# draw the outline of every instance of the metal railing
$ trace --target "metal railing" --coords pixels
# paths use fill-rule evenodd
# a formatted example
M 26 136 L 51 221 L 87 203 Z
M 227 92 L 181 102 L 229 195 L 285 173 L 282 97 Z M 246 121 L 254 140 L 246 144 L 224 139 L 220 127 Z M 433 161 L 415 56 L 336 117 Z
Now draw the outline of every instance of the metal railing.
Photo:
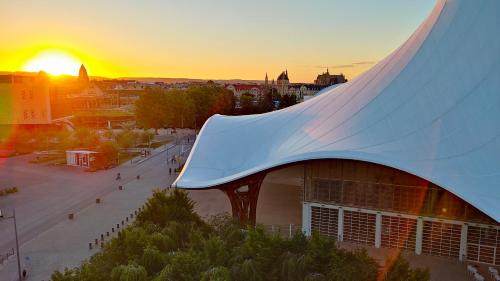
M 264 225 L 264 229 L 267 233 L 272 234 L 276 234 L 281 236 L 285 238 L 289 238 L 293 237 L 296 233 L 302 232 L 302 225 L 300 224 L 285 224 L 281 225 Z

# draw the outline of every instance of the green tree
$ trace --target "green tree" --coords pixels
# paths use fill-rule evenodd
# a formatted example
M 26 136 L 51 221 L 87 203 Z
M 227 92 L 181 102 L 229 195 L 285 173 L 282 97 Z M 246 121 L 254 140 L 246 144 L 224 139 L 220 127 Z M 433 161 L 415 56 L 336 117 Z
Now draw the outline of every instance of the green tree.
M 99 168 L 104 166 L 108 164 L 109 163 L 116 163 L 119 149 L 116 143 L 112 141 L 105 141 L 100 144 L 96 150 L 100 153 L 96 157 L 96 164 Z
M 170 256 L 169 263 L 162 271 L 159 275 L 154 281 L 197 281 L 201 280 L 203 272 L 205 271 L 206 265 L 197 253 L 191 251 L 179 252 L 175 252 Z
M 167 100 L 164 91 L 157 89 L 147 89 L 145 93 L 141 95 L 139 99 L 136 103 L 135 110 L 137 121 L 140 125 L 147 129 L 152 128 L 157 132 L 158 129 L 166 125 L 167 113 L 165 112 Z
M 176 189 L 168 193 L 163 190 L 155 190 L 151 199 L 146 203 L 142 212 L 138 215 L 137 220 L 140 222 L 144 223 L 148 222 L 159 225 L 161 227 L 165 227 L 168 222 L 177 222 L 185 224 L 193 222 L 199 224 L 203 223 L 201 219 L 194 211 L 194 203 L 188 196 L 186 192 Z
M 148 245 L 144 251 L 144 252 L 141 258 L 141 264 L 147 271 L 150 276 L 154 276 L 157 273 L 161 271 L 165 264 L 164 263 L 164 258 L 160 252 L 157 248 L 150 245 Z
M 111 273 L 111 280 L 114 281 L 146 281 L 148 280 L 147 273 L 144 267 L 134 264 L 130 264 L 128 265 L 121 265 L 113 269 Z
M 280 109 L 282 109 L 296 104 L 297 102 L 297 98 L 295 94 L 290 95 L 286 94 L 285 94 L 280 97 L 280 101 L 279 105 Z
M 240 108 L 240 113 L 245 115 L 248 114 L 252 114 L 255 112 L 255 108 L 253 100 L 253 96 L 245 93 L 246 94 L 241 95 L 240 98 L 240 104 L 241 110 Z
M 259 99 L 258 105 L 258 109 L 259 113 L 263 113 L 273 111 L 274 109 L 274 105 L 273 101 L 272 94 L 271 92 L 267 92 L 263 94 L 261 99 Z
M 399 254 L 395 259 L 390 259 L 386 262 L 386 266 L 384 268 L 388 269 L 385 278 L 382 280 L 387 281 L 397 281 L 401 280 L 412 281 L 426 281 L 430 279 L 430 274 L 428 269 L 412 269 L 407 261 Z
M 235 280 L 258 281 L 265 281 L 265 276 L 263 270 L 263 265 L 259 262 L 254 259 L 246 259 L 241 263 L 234 264 L 232 269 L 233 273 L 233 276 Z
M 74 132 L 75 145 L 79 148 L 93 148 L 97 147 L 100 143 L 100 137 L 96 131 L 92 129 L 85 127 L 78 127 Z
M 157 190 L 144 206 L 133 224 L 124 229 L 114 238 L 105 245 L 104 249 L 76 268 L 54 273 L 51 278 L 55 281 L 196 281 L 262 281 L 266 280 L 279 281 L 291 281 L 384 280 L 388 281 L 397 280 L 424 281 L 429 280 L 428 270 L 412 269 L 403 258 L 399 257 L 385 267 L 389 270 L 379 275 L 377 263 L 364 250 L 350 251 L 337 248 L 334 240 L 315 233 L 309 238 L 299 232 L 290 239 L 266 233 L 261 226 L 252 227 L 242 230 L 240 225 L 228 216 L 217 216 L 204 223 L 194 211 L 194 204 L 185 192 L 176 190 L 167 192 Z
M 56 272 L 52 273 L 51 278 L 52 281 L 71 281 L 75 280 L 77 270 L 65 268 L 63 272 L 55 271 Z
M 327 237 L 322 236 L 317 233 L 313 233 L 307 247 L 306 252 L 310 259 L 315 261 L 309 268 L 310 272 L 319 273 L 327 273 L 330 268 L 330 264 L 336 249 L 334 239 Z
M 361 250 L 356 250 L 352 252 L 341 250 L 336 250 L 334 255 L 330 264 L 331 268 L 330 272 L 328 274 L 328 280 L 337 281 L 348 281 L 352 280 L 367 281 L 373 281 L 377 279 L 378 271 L 378 264 L 370 257 L 368 255 L 365 249 Z
M 127 149 L 136 145 L 137 139 L 137 135 L 134 131 L 130 130 L 123 130 L 120 132 L 115 136 L 116 142 L 120 148 L 125 149 Z
M 140 139 L 141 143 L 147 143 L 149 145 L 154 138 L 154 133 L 146 130 L 140 134 Z
M 215 267 L 211 268 L 203 273 L 201 281 L 231 281 L 232 279 L 230 270 L 225 267 L 221 266 L 219 267 Z

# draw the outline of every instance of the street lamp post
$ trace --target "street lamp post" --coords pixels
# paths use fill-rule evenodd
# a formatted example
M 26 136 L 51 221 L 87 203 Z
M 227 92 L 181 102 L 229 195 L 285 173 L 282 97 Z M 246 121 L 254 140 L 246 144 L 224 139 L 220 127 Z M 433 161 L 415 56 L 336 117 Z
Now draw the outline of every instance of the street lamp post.
M 13 208 L 13 215 L 9 217 L 4 217 L 2 212 L 0 208 L 0 219 L 13 219 L 14 225 L 15 236 L 16 248 L 17 263 L 18 269 L 18 275 L 19 281 L 23 280 L 22 279 L 21 271 L 20 258 L 19 246 L 18 239 L 17 226 L 15 212 L 15 208 Z

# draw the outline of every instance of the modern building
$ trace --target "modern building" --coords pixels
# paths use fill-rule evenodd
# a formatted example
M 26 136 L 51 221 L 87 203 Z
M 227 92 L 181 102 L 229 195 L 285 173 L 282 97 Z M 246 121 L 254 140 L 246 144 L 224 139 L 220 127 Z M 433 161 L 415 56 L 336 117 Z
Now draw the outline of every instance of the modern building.
M 51 108 L 49 90 L 49 77 L 43 72 L 30 74 L 14 74 L 0 75 L 0 125 L 46 125 L 51 123 Z
M 245 222 L 255 223 L 260 185 L 269 172 L 295 167 L 303 189 L 302 216 L 303 231 L 308 234 L 315 231 L 347 241 L 378 247 L 403 248 L 417 253 L 450 257 L 458 259 L 500 265 L 500 80 L 500 36 L 495 35 L 500 28 L 500 1 L 439 0 L 430 15 L 404 44 L 368 71 L 351 81 L 328 90 L 305 102 L 285 109 L 261 115 L 231 117 L 216 115 L 209 119 L 202 129 L 182 172 L 173 185 L 187 189 L 221 189 L 229 198 L 234 216 Z

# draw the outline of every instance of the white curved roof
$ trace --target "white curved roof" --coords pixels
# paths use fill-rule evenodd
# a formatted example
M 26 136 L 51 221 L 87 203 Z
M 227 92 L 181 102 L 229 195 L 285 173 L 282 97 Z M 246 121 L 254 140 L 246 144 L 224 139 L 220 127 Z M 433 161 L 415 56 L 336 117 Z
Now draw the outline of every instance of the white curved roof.
M 496 220 L 500 220 L 500 0 L 443 0 L 438 2 L 430 16 L 404 44 L 390 55 L 358 78 L 298 105 L 274 112 L 258 115 L 231 117 L 216 115 L 209 119 L 203 127 L 184 168 L 174 185 L 183 188 L 205 188 L 229 182 L 276 166 L 308 159 L 337 158 L 360 160 L 391 166 L 429 180 L 464 199 Z

